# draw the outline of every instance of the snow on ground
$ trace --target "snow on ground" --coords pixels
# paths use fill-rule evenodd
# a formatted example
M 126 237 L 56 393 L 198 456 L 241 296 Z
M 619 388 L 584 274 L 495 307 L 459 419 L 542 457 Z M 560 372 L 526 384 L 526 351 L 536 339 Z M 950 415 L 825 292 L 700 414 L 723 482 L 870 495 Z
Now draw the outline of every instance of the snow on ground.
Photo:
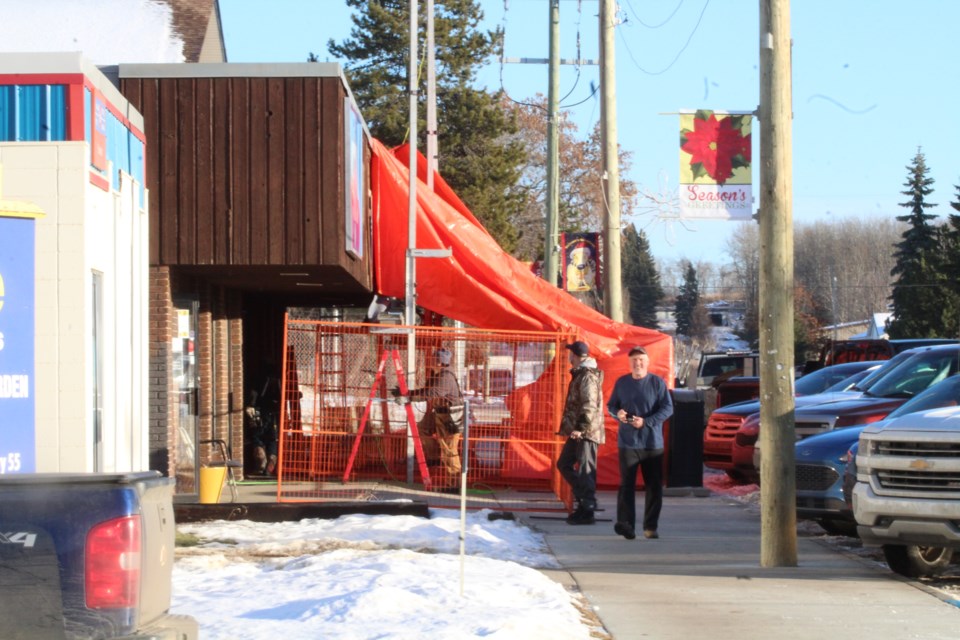
M 730 327 L 711 327 L 711 334 L 715 344 L 715 351 L 742 350 L 749 350 L 750 346 L 748 342 L 742 339 L 734 333 Z
M 348 515 L 335 520 L 308 519 L 298 522 L 268 523 L 225 521 L 178 526 L 178 534 L 198 537 L 202 543 L 192 547 L 177 546 L 172 612 L 194 616 L 199 621 L 202 638 L 433 638 L 590 638 L 594 629 L 580 613 L 586 602 L 537 570 L 559 568 L 541 535 L 512 520 L 491 520 L 489 510 L 466 515 L 465 560 L 461 569 L 459 513 L 434 510 L 430 517 Z
M 466 515 L 463 566 L 460 557 L 460 521 L 458 512 L 437 510 L 429 517 L 348 515 L 335 520 L 309 519 L 297 522 L 267 523 L 227 521 L 179 525 L 172 611 L 197 618 L 203 639 L 318 638 L 518 638 L 587 639 L 606 635 L 580 612 L 590 610 L 585 600 L 547 577 L 540 569 L 560 568 L 541 535 L 511 519 L 492 519 L 490 510 Z M 798 536 L 817 538 L 822 544 L 884 567 L 881 550 L 863 547 L 856 538 L 828 535 L 812 521 L 799 521 Z M 760 491 L 756 484 L 738 484 L 723 473 L 705 469 L 704 486 L 719 495 L 726 495 L 759 513 Z M 925 582 L 953 599 L 960 593 L 960 566 L 946 577 Z M 197 546 L 184 546 L 184 537 L 198 540 Z

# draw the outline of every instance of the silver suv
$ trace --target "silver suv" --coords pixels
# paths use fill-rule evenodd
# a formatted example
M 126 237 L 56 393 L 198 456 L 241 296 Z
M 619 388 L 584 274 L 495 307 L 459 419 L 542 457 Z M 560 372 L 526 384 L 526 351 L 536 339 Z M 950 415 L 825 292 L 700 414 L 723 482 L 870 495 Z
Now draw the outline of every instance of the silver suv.
M 942 572 L 951 562 L 955 549 L 960 548 L 960 407 L 948 407 L 905 415 L 880 425 L 868 427 L 861 433 L 856 461 L 857 482 L 853 489 L 853 507 L 859 534 L 865 545 L 880 545 L 892 570 L 910 577 L 935 575 Z

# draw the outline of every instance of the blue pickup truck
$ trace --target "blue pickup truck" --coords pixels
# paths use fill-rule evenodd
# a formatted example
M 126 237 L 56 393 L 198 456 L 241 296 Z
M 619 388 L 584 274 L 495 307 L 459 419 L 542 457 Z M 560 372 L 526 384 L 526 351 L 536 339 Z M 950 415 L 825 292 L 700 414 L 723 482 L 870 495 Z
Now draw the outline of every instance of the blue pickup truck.
M 197 622 L 190 617 L 170 614 L 175 537 L 174 511 L 172 505 L 173 480 L 152 471 L 126 474 L 42 474 L 0 475 L 0 638 L 40 640 L 110 639 L 141 640 L 193 640 L 198 637 Z

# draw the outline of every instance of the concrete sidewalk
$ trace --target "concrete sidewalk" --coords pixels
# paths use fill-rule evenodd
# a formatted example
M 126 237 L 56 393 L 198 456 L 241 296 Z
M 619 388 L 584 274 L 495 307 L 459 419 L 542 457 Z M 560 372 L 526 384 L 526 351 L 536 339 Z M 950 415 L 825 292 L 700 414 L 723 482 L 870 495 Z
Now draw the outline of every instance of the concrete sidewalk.
M 918 583 L 904 579 L 863 559 L 830 548 L 811 537 L 798 539 L 799 566 L 791 568 L 760 568 L 760 520 L 758 510 L 721 496 L 666 497 L 657 540 L 627 540 L 614 533 L 615 493 L 605 492 L 600 495 L 600 509 L 595 526 L 572 526 L 552 514 L 520 514 L 520 519 L 542 533 L 565 571 L 549 572 L 558 582 L 575 582 L 615 640 L 640 638 L 669 639 L 744 640 L 765 638 L 815 640 L 950 639 L 960 638 L 960 603 L 950 603 Z M 643 494 L 638 492 L 638 512 L 642 512 Z

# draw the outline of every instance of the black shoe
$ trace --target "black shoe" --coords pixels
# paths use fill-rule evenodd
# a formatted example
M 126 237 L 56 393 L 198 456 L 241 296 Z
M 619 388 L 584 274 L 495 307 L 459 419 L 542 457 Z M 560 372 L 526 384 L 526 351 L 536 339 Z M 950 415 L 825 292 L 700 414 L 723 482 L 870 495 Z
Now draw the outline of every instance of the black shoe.
M 566 521 L 569 524 L 574 524 L 574 521 L 580 517 L 581 517 L 584 511 L 584 507 L 578 503 L 574 510 L 567 516 Z
M 615 533 L 622 536 L 628 540 L 632 540 L 636 538 L 636 534 L 634 528 L 628 524 L 620 522 L 617 522 L 614 527 Z
M 655 539 L 659 538 L 659 536 L 656 530 L 644 530 L 643 534 L 645 538 L 650 539 Z
M 590 525 L 595 524 L 595 518 L 593 510 L 584 510 L 570 515 L 567 519 L 567 523 L 573 525 Z

